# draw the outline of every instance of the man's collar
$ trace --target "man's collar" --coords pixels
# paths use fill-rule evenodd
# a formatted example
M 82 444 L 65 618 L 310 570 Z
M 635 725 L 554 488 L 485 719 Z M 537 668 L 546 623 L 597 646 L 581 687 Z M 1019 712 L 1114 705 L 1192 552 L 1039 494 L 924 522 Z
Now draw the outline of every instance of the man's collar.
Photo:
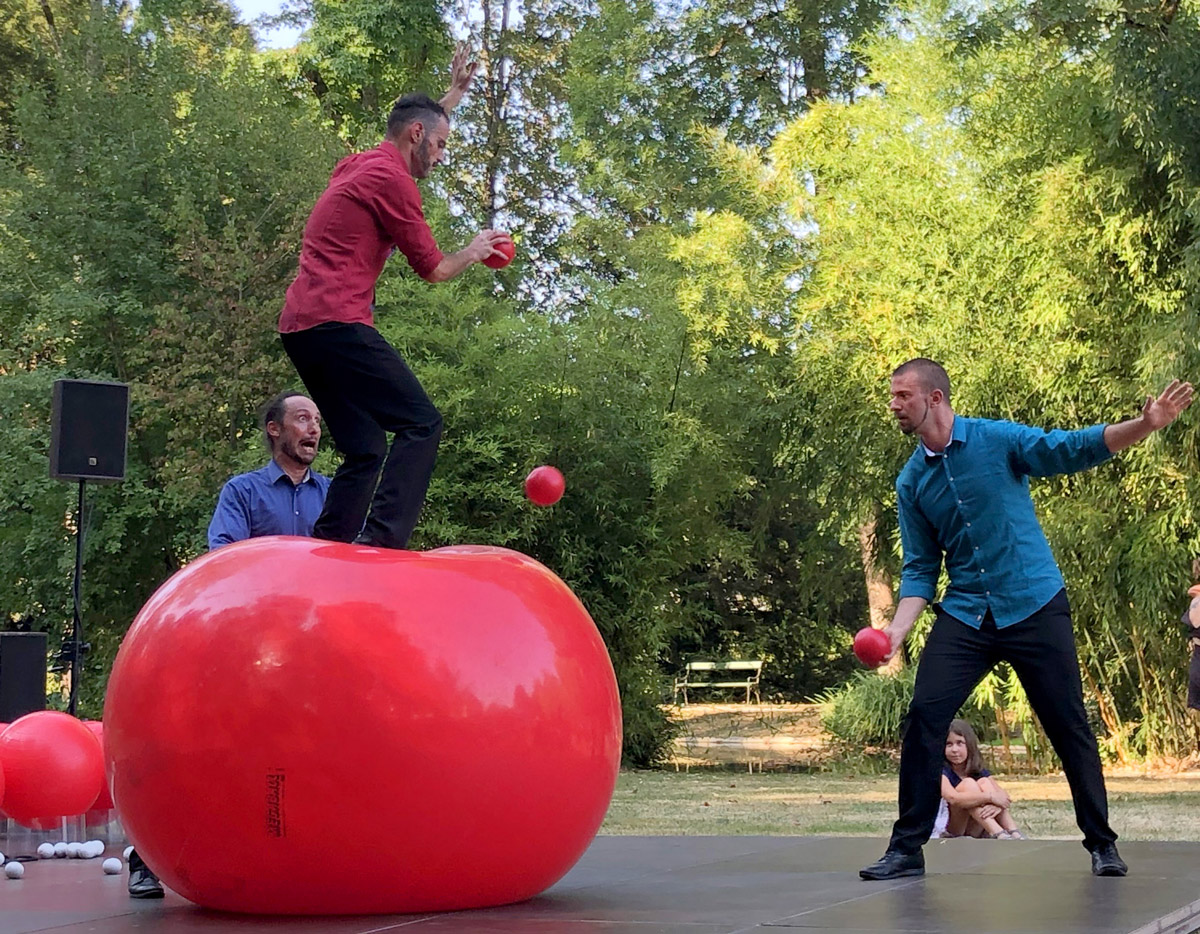
M 963 444 L 966 440 L 965 421 L 955 413 L 953 419 L 951 437 L 945 449 L 941 452 L 935 452 L 928 448 L 922 439 L 920 444 L 927 464 L 932 465 L 945 455 L 950 446 L 956 442 Z
M 380 144 L 378 149 L 386 154 L 398 164 L 407 174 L 411 175 L 411 168 L 407 160 L 394 143 L 385 138 Z
M 267 470 L 272 484 L 278 482 L 281 477 L 287 477 L 290 484 L 291 479 L 279 464 L 272 458 L 268 463 Z M 300 482 L 302 483 L 307 482 L 312 479 L 312 474 L 311 469 L 306 469 L 305 475 Z

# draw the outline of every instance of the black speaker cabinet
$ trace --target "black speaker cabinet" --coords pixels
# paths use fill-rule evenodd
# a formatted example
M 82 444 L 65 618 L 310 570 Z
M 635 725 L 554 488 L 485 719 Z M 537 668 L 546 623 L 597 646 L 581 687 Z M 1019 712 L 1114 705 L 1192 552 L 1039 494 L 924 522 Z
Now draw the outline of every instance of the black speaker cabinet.
M 57 380 L 53 388 L 52 433 L 50 455 L 50 476 L 70 480 L 76 479 L 98 482 L 115 482 L 125 478 L 129 407 L 129 388 L 128 384 L 82 380 Z
M 40 632 L 0 632 L 0 722 L 8 723 L 28 713 L 45 709 L 47 634 Z

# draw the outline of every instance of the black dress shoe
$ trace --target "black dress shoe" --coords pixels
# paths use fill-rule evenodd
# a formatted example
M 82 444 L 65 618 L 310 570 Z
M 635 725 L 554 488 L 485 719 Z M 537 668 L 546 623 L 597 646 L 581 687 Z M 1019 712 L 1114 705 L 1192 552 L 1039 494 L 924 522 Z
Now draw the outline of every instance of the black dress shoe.
M 128 890 L 130 897 L 142 899 L 155 899 L 164 897 L 164 892 L 161 882 L 140 857 L 135 850 L 131 850 L 129 857 L 129 877 Z
M 1126 876 L 1128 869 L 1127 865 L 1120 857 L 1115 844 L 1111 843 L 1106 843 L 1099 846 L 1091 852 L 1092 871 L 1095 876 Z
M 916 876 L 923 875 L 925 871 L 924 857 L 921 851 L 909 854 L 889 849 L 881 858 L 871 865 L 860 870 L 860 878 L 867 880 L 884 880 L 908 876 Z

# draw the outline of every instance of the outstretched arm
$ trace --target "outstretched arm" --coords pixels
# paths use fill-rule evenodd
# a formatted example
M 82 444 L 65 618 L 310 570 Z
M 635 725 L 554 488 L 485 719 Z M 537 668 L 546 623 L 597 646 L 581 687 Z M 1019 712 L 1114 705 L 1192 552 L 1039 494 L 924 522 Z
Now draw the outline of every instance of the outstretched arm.
M 458 276 L 474 263 L 481 262 L 493 255 L 504 256 L 496 248 L 497 244 L 510 240 L 506 232 L 489 229 L 485 229 L 478 234 L 467 247 L 454 253 L 445 255 L 436 267 L 423 277 L 427 282 L 436 283 L 447 281 Z
M 450 86 L 439 102 L 445 111 L 449 113 L 458 105 L 470 86 L 478 66 L 478 61 L 470 59 L 468 49 L 465 43 L 459 43 L 456 47 L 452 60 L 452 72 Z
M 1116 453 L 1143 440 L 1153 433 L 1169 425 L 1191 403 L 1193 396 L 1193 387 L 1190 383 L 1173 380 L 1164 390 L 1157 399 L 1152 396 L 1148 397 L 1140 415 L 1122 422 L 1106 426 L 1103 439 L 1110 452 Z

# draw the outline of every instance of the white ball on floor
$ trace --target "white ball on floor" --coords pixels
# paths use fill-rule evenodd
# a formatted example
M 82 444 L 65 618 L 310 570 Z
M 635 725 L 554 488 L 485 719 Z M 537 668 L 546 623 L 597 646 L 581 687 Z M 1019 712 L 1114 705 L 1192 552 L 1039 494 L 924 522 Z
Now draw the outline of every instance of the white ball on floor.
M 102 866 L 103 873 L 111 875 L 122 873 L 122 863 L 120 859 L 114 858 L 108 858 L 103 861 Z
M 81 854 L 82 844 L 76 842 L 72 842 L 67 845 L 66 854 L 68 858 L 79 858 Z
M 130 846 L 127 846 L 123 852 L 123 859 L 128 861 L 131 853 L 133 852 L 134 848 L 131 844 Z
M 54 845 L 54 853 L 57 858 L 66 858 L 68 853 L 68 844 L 65 842 L 59 842 Z
M 0 864 L 3 864 L 5 860 L 4 854 L 0 851 Z
M 19 879 L 23 877 L 24 873 L 24 867 L 20 862 L 12 861 L 5 864 L 4 868 L 5 874 L 9 879 Z
M 55 857 L 55 846 L 50 843 L 42 843 L 37 849 L 37 855 L 42 859 L 51 859 Z
M 89 859 L 96 858 L 102 855 L 106 846 L 102 841 L 94 840 L 83 844 L 81 858 Z

